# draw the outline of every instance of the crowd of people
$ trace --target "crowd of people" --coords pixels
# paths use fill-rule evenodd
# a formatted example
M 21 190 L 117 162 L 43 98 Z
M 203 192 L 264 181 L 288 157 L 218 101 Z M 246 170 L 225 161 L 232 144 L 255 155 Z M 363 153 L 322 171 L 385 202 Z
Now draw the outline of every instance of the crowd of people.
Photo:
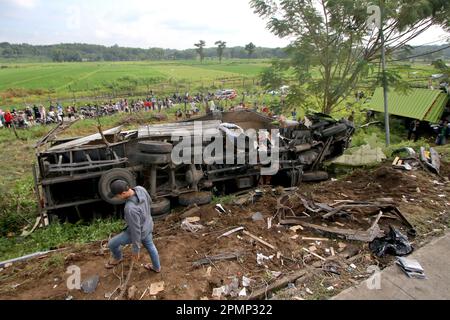
M 14 126 L 17 128 L 25 128 L 40 124 L 48 124 L 57 123 L 78 118 L 91 118 L 110 115 L 118 113 L 128 113 L 144 111 L 154 111 L 159 112 L 172 108 L 176 105 L 185 105 L 177 110 L 177 117 L 189 117 L 193 115 L 197 115 L 200 111 L 201 103 L 213 111 L 217 109 L 215 102 L 215 95 L 211 93 L 204 94 L 200 93 L 192 96 L 187 93 L 183 95 L 177 94 L 173 94 L 172 96 L 158 97 L 152 93 L 145 99 L 139 99 L 135 100 L 121 99 L 117 101 L 111 101 L 103 103 L 87 104 L 77 107 L 73 104 L 63 107 L 61 103 L 51 104 L 47 107 L 43 105 L 38 105 L 28 106 L 23 110 L 19 110 L 13 109 L 4 111 L 0 108 L 0 127 L 10 128 Z

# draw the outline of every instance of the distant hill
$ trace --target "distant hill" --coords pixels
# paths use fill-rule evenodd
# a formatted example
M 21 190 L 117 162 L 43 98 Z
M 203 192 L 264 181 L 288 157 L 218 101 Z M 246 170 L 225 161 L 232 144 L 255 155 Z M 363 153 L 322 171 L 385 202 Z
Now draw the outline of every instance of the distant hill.
M 147 49 L 120 47 L 116 45 L 111 47 L 87 44 L 80 44 L 76 43 L 72 44 L 42 45 L 16 44 L 12 44 L 5 42 L 0 44 L 0 59 L 5 60 L 49 61 L 60 62 L 102 61 L 132 61 L 155 60 L 193 60 L 197 58 L 196 49 L 177 50 L 173 49 L 151 48 Z M 257 47 L 251 57 L 258 59 L 282 58 L 286 56 L 283 48 L 269 48 Z M 241 59 L 249 57 L 244 47 L 231 47 L 225 49 L 224 58 L 233 59 Z M 217 58 L 217 50 L 214 48 L 204 48 L 205 58 Z

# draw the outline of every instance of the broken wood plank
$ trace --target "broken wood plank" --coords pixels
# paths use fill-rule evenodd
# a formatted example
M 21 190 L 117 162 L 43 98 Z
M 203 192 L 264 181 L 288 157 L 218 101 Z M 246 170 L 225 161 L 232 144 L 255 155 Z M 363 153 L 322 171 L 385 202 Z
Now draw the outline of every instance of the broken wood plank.
M 297 232 L 298 230 L 302 230 L 303 232 L 304 228 L 302 226 L 298 225 L 298 226 L 291 227 L 290 230 L 294 232 Z
M 272 249 L 273 250 L 277 250 L 277 248 L 276 247 L 261 239 L 247 231 L 244 231 L 243 233 L 248 236 L 259 242 L 264 245 Z
M 400 157 L 396 157 L 393 162 L 392 165 L 395 166 L 397 165 L 400 159 Z
M 276 281 L 272 284 L 265 288 L 260 289 L 253 292 L 248 298 L 248 300 L 260 300 L 267 299 L 267 294 L 273 291 L 286 287 L 289 283 L 293 283 L 307 274 L 307 270 L 299 270 L 294 273 Z
M 327 238 L 322 238 L 306 237 L 302 237 L 302 240 L 307 241 L 329 241 L 329 239 Z
M 302 250 L 318 258 L 323 261 L 327 261 L 326 260 L 325 258 L 320 256 L 321 255 L 316 254 L 313 252 L 305 248 L 302 248 Z
M 195 267 L 199 267 L 203 265 L 207 265 L 212 264 L 215 262 L 224 261 L 236 260 L 237 259 L 243 255 L 241 252 L 235 252 L 233 253 L 229 253 L 221 254 L 214 256 L 208 256 L 204 258 L 194 262 L 193 265 Z
M 236 228 L 221 235 L 222 236 L 217 237 L 217 239 L 221 239 L 220 238 L 229 236 L 234 233 L 241 231 L 245 229 L 244 227 L 239 227 L 237 228 Z

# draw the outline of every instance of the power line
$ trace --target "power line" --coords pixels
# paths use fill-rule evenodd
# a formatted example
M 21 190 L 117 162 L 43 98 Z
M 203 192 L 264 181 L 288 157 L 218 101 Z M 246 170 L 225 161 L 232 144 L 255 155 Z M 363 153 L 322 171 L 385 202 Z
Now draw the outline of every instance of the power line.
M 450 44 L 449 46 L 444 47 L 436 50 L 417 55 L 404 58 L 392 60 L 390 61 L 393 62 L 402 61 L 411 59 L 419 57 L 428 55 L 445 50 L 449 48 L 450 48 Z
M 414 50 L 425 46 L 439 42 L 446 41 L 450 40 L 450 37 L 448 37 L 446 38 L 444 40 L 444 38 L 430 42 L 416 46 L 411 46 L 412 50 Z M 409 48 L 407 48 L 401 47 L 394 51 L 395 52 L 402 50 L 409 50 Z M 407 45 L 406 43 L 405 46 Z

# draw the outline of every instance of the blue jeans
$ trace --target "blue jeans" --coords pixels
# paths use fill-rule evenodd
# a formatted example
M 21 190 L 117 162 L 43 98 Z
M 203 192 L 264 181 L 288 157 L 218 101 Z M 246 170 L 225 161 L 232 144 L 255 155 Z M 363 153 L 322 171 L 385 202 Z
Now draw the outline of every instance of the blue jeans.
M 113 256 L 117 260 L 122 260 L 122 253 L 120 247 L 127 245 L 132 243 L 130 236 L 127 232 L 123 232 L 110 240 L 108 245 Z M 146 238 L 141 241 L 143 245 L 147 250 L 150 256 L 153 266 L 156 270 L 160 270 L 160 263 L 158 251 L 153 242 L 152 233 L 150 233 Z M 134 247 L 132 252 L 136 253 L 138 252 Z

